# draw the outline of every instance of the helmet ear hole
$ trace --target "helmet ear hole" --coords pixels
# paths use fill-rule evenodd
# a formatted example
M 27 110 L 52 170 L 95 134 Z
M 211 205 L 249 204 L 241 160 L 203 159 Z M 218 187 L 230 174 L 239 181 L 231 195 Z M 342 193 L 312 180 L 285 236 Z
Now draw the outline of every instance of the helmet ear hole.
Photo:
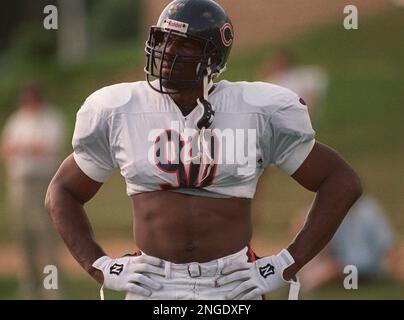
M 221 62 L 221 56 L 219 51 L 216 45 L 210 41 L 208 41 L 205 53 L 208 55 L 211 60 L 211 63 L 214 64 L 220 64 Z
M 215 50 L 212 55 L 212 63 L 218 65 L 222 64 L 221 63 L 221 56 L 219 52 L 217 51 L 219 50 Z
M 210 64 L 212 71 L 212 78 L 215 78 L 219 76 L 220 74 L 220 66 L 222 61 L 220 53 L 218 50 L 214 50 L 210 56 Z

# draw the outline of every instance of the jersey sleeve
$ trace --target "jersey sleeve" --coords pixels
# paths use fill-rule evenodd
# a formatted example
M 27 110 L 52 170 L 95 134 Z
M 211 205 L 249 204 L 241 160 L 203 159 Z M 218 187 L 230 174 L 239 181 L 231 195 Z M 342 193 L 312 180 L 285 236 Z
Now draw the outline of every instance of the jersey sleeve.
M 105 115 L 98 109 L 96 105 L 87 99 L 78 112 L 76 118 L 76 122 L 72 142 L 74 159 L 79 167 L 87 176 L 96 181 L 101 183 L 105 182 L 112 173 L 116 167 L 111 151 L 109 139 L 109 126 Z
M 291 176 L 297 170 L 307 157 L 313 148 L 315 141 L 315 133 L 312 127 L 307 107 L 302 99 L 293 93 L 288 101 L 281 108 L 271 115 L 269 122 L 270 145 L 269 150 L 269 162 L 278 167 Z

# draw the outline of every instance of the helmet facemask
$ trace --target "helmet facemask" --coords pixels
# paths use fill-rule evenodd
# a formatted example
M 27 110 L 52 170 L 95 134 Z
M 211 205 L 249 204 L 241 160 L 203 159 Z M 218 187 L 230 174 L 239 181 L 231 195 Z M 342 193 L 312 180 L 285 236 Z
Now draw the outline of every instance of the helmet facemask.
M 161 93 L 168 94 L 174 94 L 193 90 L 204 84 L 204 91 L 206 86 L 211 86 L 213 78 L 219 75 L 221 71 L 219 68 L 220 63 L 219 52 L 212 41 L 184 33 L 174 30 L 169 30 L 153 26 L 150 30 L 150 34 L 145 48 L 147 59 L 147 63 L 145 68 L 146 78 L 151 88 Z M 184 39 L 191 44 L 199 46 L 201 49 L 199 55 L 187 55 L 167 52 L 167 47 L 170 42 L 180 39 Z M 194 65 L 194 72 L 191 68 L 188 76 L 184 77 L 185 72 L 181 72 L 184 70 L 188 71 L 191 65 Z M 150 82 L 156 79 L 159 80 L 156 85 Z

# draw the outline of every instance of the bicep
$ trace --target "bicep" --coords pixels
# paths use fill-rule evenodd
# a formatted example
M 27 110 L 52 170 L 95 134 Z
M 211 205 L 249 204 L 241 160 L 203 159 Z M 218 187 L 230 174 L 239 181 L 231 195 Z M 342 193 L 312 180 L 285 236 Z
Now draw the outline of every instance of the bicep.
M 316 142 L 308 156 L 297 170 L 292 174 L 292 178 L 305 188 L 314 192 L 318 190 L 323 181 L 330 175 L 338 170 L 347 170 L 352 171 L 352 169 L 335 150 L 323 144 Z
M 80 168 L 77 164 L 72 154 L 66 158 L 59 168 L 53 179 L 51 183 L 50 188 L 60 188 L 67 192 L 79 202 L 83 204 L 89 201 L 97 192 L 103 184 L 92 179 L 85 174 Z

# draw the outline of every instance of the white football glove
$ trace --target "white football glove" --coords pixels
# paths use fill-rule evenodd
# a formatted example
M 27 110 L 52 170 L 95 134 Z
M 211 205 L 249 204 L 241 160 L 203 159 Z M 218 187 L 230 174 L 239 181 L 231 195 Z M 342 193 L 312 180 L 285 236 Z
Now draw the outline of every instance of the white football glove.
M 253 262 L 238 263 L 224 267 L 221 273 L 222 275 L 216 280 L 217 286 L 223 286 L 232 282 L 241 280 L 242 282 L 226 296 L 227 299 L 248 300 L 252 299 L 275 290 L 288 283 L 290 284 L 289 299 L 296 301 L 300 287 L 297 276 L 295 280 L 286 281 L 283 277 L 283 271 L 295 262 L 293 258 L 285 248 L 279 254 L 261 258 Z
M 92 266 L 97 269 L 102 271 L 104 278 L 104 282 L 100 292 L 102 301 L 103 299 L 103 287 L 118 291 L 123 291 L 132 292 L 147 297 L 152 294 L 152 290 L 158 290 L 162 288 L 162 284 L 149 278 L 146 274 L 155 274 L 164 277 L 165 274 L 162 260 L 154 257 L 143 255 L 138 256 L 126 256 L 121 258 L 113 259 L 107 256 L 101 257 L 94 262 Z

